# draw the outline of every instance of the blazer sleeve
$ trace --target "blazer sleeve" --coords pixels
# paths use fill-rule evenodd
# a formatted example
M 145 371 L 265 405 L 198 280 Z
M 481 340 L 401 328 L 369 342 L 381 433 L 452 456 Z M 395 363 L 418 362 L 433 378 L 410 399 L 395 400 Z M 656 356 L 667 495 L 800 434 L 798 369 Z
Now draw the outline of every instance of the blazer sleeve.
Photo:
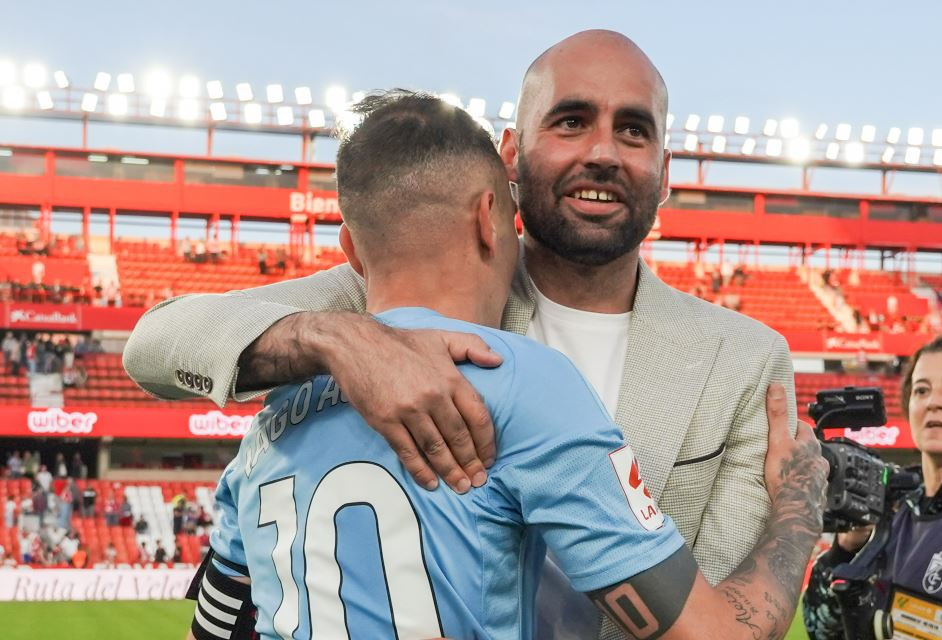
M 789 431 L 794 435 L 797 428 L 797 413 L 793 367 L 787 344 L 781 335 L 776 333 L 762 371 L 747 399 L 735 414 L 728 436 L 726 449 L 702 517 L 698 535 L 693 546 L 694 554 L 708 582 L 715 584 L 726 578 L 745 558 L 756 545 L 764 529 L 770 514 L 770 501 L 764 481 L 764 468 L 768 442 L 768 421 L 766 411 L 766 389 L 771 382 L 781 382 L 785 387 L 788 400 Z
M 306 277 L 284 281 L 261 287 L 222 294 L 194 294 L 171 299 L 154 306 L 137 323 L 124 349 L 123 364 L 130 377 L 145 391 L 161 399 L 172 400 L 208 398 L 222 408 L 230 397 L 240 402 L 261 395 L 266 391 L 235 394 L 235 384 L 238 373 L 238 360 L 243 350 L 277 321 L 291 314 L 303 311 L 348 310 L 362 312 L 365 304 L 362 281 L 349 265 L 345 264 Z

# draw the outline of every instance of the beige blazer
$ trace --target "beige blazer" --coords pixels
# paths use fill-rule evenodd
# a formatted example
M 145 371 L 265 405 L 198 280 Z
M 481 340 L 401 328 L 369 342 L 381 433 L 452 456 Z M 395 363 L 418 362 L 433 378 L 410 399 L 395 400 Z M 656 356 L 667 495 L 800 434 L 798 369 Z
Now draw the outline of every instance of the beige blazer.
M 614 417 L 637 456 L 647 486 L 664 511 L 674 519 L 708 580 L 715 583 L 726 577 L 752 549 L 765 526 L 770 502 L 764 486 L 764 458 L 767 446 L 766 387 L 772 380 L 784 383 L 790 398 L 790 424 L 796 423 L 792 366 L 786 343 L 779 334 L 753 319 L 684 294 L 664 284 L 642 261 L 617 409 Z M 131 377 L 145 390 L 164 399 L 208 397 L 222 407 L 230 396 L 241 401 L 260 394 L 234 394 L 238 355 L 276 320 L 301 310 L 364 310 L 363 282 L 347 264 L 309 276 L 243 291 L 186 296 L 163 302 L 146 313 L 133 332 L 124 352 L 124 364 Z M 530 279 L 520 266 L 503 318 L 503 328 L 524 335 L 535 310 Z M 212 380 L 197 387 L 192 380 Z

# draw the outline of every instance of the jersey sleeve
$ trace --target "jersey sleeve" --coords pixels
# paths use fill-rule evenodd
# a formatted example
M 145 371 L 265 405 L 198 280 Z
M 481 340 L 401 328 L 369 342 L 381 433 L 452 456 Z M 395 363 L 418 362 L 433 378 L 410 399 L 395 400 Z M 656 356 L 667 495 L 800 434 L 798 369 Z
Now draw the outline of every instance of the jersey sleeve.
M 216 505 L 219 511 L 219 519 L 217 525 L 211 533 L 210 542 L 213 553 L 213 564 L 223 573 L 230 576 L 249 576 L 247 562 L 242 538 L 238 523 L 237 503 L 231 484 L 234 460 L 223 474 L 218 484 L 215 496 Z
M 637 461 L 618 429 L 590 386 L 567 358 L 556 352 L 536 345 L 516 355 L 509 405 L 499 418 L 504 424 L 497 443 L 502 454 L 488 484 L 488 501 L 505 516 L 538 531 L 577 591 L 591 591 L 619 583 L 664 561 L 684 544 L 672 520 L 661 512 L 645 488 Z

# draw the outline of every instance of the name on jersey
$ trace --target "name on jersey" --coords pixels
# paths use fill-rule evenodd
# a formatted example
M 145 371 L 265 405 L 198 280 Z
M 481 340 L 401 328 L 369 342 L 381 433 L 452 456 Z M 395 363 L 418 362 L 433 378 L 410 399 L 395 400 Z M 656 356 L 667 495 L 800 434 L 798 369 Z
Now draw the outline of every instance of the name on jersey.
M 269 406 L 257 415 L 252 428 L 246 436 L 244 447 L 244 469 L 247 477 L 250 477 L 260 458 L 275 442 L 285 434 L 289 427 L 293 427 L 305 420 L 311 412 L 314 387 L 314 380 L 308 380 L 297 387 L 292 397 L 284 399 L 278 407 Z M 319 396 L 313 410 L 315 414 L 340 403 L 347 403 L 348 400 L 331 375 Z
M 609 456 L 615 472 L 626 496 L 630 509 L 643 528 L 650 531 L 656 530 L 663 526 L 664 518 L 655 501 L 644 484 L 638 463 L 630 447 L 626 445 L 612 452 Z

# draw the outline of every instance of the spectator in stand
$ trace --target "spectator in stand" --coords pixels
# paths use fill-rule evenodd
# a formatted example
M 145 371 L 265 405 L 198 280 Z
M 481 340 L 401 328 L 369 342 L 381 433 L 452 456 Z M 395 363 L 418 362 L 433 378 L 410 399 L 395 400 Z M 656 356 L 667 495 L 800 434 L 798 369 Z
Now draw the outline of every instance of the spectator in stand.
M 720 264 L 720 273 L 722 280 L 723 286 L 729 285 L 732 279 L 734 273 L 734 269 L 731 263 L 725 260 Z
M 39 482 L 33 481 L 32 506 L 34 513 L 38 516 L 40 528 L 44 525 L 45 518 L 48 507 L 48 502 L 46 494 L 38 483 Z
M 207 262 L 207 248 L 205 242 L 201 239 L 197 241 L 195 246 L 194 257 L 194 262 L 201 264 Z
M 19 478 L 23 476 L 23 462 L 21 457 L 19 451 L 14 451 L 7 460 L 7 467 L 11 478 Z
M 66 562 L 70 562 L 78 550 L 79 549 L 80 541 L 78 535 L 74 530 L 70 530 L 60 542 L 59 547 Z
M 23 455 L 23 476 L 30 479 L 34 479 L 38 471 L 38 462 L 37 458 L 33 456 L 33 453 L 29 451 L 25 451 Z
M 135 524 L 134 529 L 137 534 L 145 534 L 149 531 L 149 526 L 142 514 Z
M 56 478 L 66 478 L 68 475 L 68 471 L 64 455 L 61 451 L 56 454 L 54 465 L 54 474 Z
M 180 534 L 182 530 L 183 524 L 185 505 L 185 498 L 182 496 L 178 496 L 173 500 L 172 523 L 174 536 Z
M 218 263 L 220 259 L 220 244 L 218 238 L 214 235 L 210 237 L 207 245 L 210 259 L 212 263 Z
M 153 561 L 158 564 L 166 563 L 167 557 L 167 552 L 163 547 L 159 539 L 156 543 Z
M 117 501 L 116 501 L 113 496 L 107 499 L 104 506 L 104 517 L 107 525 L 111 527 L 118 526 L 119 516 L 119 509 Z
M 22 337 L 18 339 L 14 339 L 14 341 L 11 345 L 11 349 L 9 357 L 9 373 L 14 376 L 19 376 L 23 360 L 24 344 Z
M 744 267 L 740 264 L 735 267 L 732 277 L 732 283 L 736 286 L 744 286 L 747 276 Z
M 718 294 L 722 286 L 723 282 L 722 276 L 718 270 L 714 268 L 710 273 L 711 290 L 713 294 Z
M 38 356 L 37 349 L 37 342 L 30 340 L 25 340 L 24 343 L 26 345 L 25 350 L 25 360 L 28 366 L 28 370 L 31 375 L 37 373 L 37 360 Z
M 6 528 L 9 529 L 13 528 L 16 524 L 16 503 L 12 496 L 8 496 L 4 506 L 4 523 Z
M 37 285 L 37 286 L 42 284 L 45 277 L 45 266 L 43 261 L 37 258 L 32 265 L 32 284 Z
M 83 517 L 90 518 L 94 517 L 96 514 L 96 508 L 97 492 L 91 484 L 87 484 L 82 495 L 82 511 Z
M 200 559 L 202 560 L 206 556 L 209 551 L 210 547 L 210 540 L 209 529 L 205 528 L 199 535 L 200 551 L 201 555 Z
M 59 528 L 66 529 L 70 528 L 71 517 L 73 512 L 74 504 L 72 489 L 72 483 L 66 483 L 63 487 L 59 495 L 59 499 L 58 524 Z
M 2 342 L 2 349 L 4 364 L 4 371 L 8 373 L 11 369 L 11 355 L 19 346 L 11 331 L 7 331 Z
M 131 506 L 125 494 L 123 495 L 120 507 L 120 513 L 119 522 L 120 526 L 132 526 L 133 516 Z
M 82 460 L 79 452 L 75 452 L 72 458 L 70 470 L 70 477 L 74 479 L 78 479 L 83 477 L 82 471 L 85 466 Z
M 59 304 L 63 303 L 63 299 L 66 291 L 62 285 L 60 279 L 56 279 L 51 287 L 48 288 L 49 297 L 48 298 L 49 302 L 55 304 Z
M 104 552 L 104 563 L 105 567 L 111 569 L 116 568 L 117 551 L 115 546 L 113 542 L 109 542 Z
M 257 255 L 257 259 L 259 271 L 260 275 L 267 275 L 267 262 L 268 256 L 264 246 L 258 250 Z
M 181 243 L 182 254 L 185 261 L 192 261 L 193 256 L 192 253 L 192 246 L 189 237 L 185 237 Z
M 182 562 L 182 552 L 180 547 L 176 546 L 174 550 L 173 556 L 171 562 L 173 564 Z
M 287 256 L 283 247 L 278 247 L 276 254 L 276 267 L 281 274 L 284 275 L 286 274 L 287 264 Z
M 36 474 L 36 482 L 40 485 L 44 492 L 50 492 L 53 478 L 46 465 L 40 465 L 39 470 Z
M 146 564 L 152 562 L 153 558 L 144 542 L 141 542 L 139 549 L 139 563 Z
M 76 551 L 71 558 L 71 563 L 74 568 L 80 569 L 85 568 L 88 561 L 88 555 L 84 546 L 80 543 Z

